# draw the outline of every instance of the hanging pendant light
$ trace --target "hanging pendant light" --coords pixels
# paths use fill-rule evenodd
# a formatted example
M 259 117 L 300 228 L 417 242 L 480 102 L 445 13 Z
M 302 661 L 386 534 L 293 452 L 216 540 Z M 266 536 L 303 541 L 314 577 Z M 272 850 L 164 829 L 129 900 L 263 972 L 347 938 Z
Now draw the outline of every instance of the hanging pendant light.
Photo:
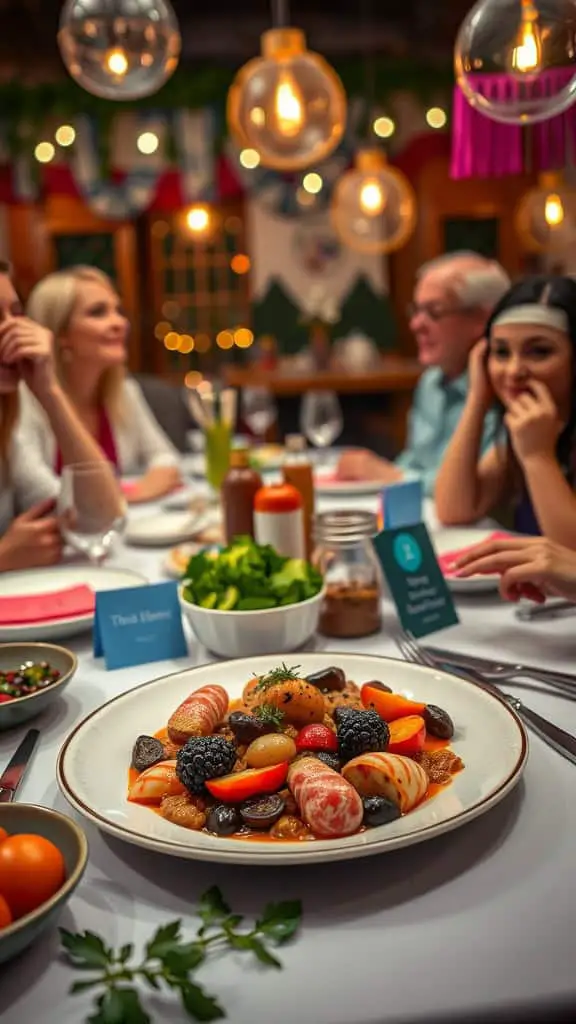
M 576 189 L 566 184 L 561 174 L 554 172 L 547 172 L 539 176 L 538 185 L 526 193 L 521 199 L 515 212 L 515 227 L 524 248 L 529 252 L 540 253 L 550 250 L 555 244 L 573 245 L 576 240 Z
M 457 82 L 469 103 L 483 114 L 496 121 L 511 124 L 528 124 L 545 120 L 566 110 L 576 99 L 576 0 L 479 0 L 462 23 L 455 45 L 455 70 Z
M 331 211 L 334 227 L 342 241 L 350 248 L 362 253 L 390 253 L 402 247 L 414 232 L 417 217 L 415 192 L 402 172 L 388 165 L 385 154 L 379 149 L 367 148 L 357 151 L 354 166 L 342 176 L 335 186 Z
M 341 141 L 345 129 L 347 106 L 345 91 L 338 75 L 320 55 L 307 50 L 304 33 L 297 28 L 283 27 L 285 16 L 284 4 L 276 0 L 273 4 L 276 26 L 261 36 L 262 54 L 242 67 L 236 76 L 229 91 L 227 105 L 227 119 L 230 132 L 241 147 L 257 150 L 262 166 L 282 171 L 301 170 L 326 158 Z
M 71 76 L 88 92 L 105 99 L 122 101 L 139 99 L 154 94 L 174 72 L 178 64 L 181 48 L 181 39 L 177 20 L 169 0 L 67 0 L 62 11 L 58 42 L 63 60 Z

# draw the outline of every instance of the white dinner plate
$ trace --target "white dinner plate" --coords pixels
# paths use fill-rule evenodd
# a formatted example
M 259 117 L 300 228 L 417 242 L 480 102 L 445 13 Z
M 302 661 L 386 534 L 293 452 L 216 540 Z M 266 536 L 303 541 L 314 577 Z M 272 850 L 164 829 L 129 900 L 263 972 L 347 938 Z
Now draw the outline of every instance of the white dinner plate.
M 378 679 L 405 695 L 440 705 L 453 717 L 456 731 L 451 747 L 463 759 L 465 767 L 444 790 L 395 822 L 341 839 L 300 842 L 270 842 L 225 838 L 185 829 L 171 823 L 150 809 L 127 802 L 128 771 L 132 748 L 138 735 L 155 733 L 166 724 L 172 711 L 195 689 L 214 682 L 224 686 L 232 699 L 240 696 L 244 685 L 254 674 L 264 674 L 285 659 L 285 655 L 244 659 L 200 666 L 149 682 L 118 696 L 87 716 L 69 735 L 60 751 L 57 768 L 58 784 L 69 803 L 100 829 L 132 844 L 181 858 L 263 865 L 279 865 L 342 860 L 382 853 L 432 838 L 458 827 L 491 809 L 511 791 L 521 778 L 527 756 L 527 739 L 523 726 L 505 700 L 449 673 L 381 657 L 327 652 L 294 656 L 304 676 L 336 664 L 356 683 Z
M 384 485 L 380 482 L 374 481 L 349 481 L 336 479 L 333 471 L 317 471 L 314 476 L 315 491 L 319 494 L 327 497 L 332 496 L 337 497 L 371 495 L 376 495 L 380 493 Z
M 447 528 L 436 531 L 431 534 L 431 539 L 437 555 L 460 551 L 481 543 L 490 538 L 496 531 L 492 529 L 464 528 Z M 455 593 L 474 594 L 497 590 L 499 585 L 500 577 L 498 573 L 489 575 L 479 575 L 464 579 L 449 576 L 445 577 L 450 590 Z
M 218 525 L 220 515 L 216 509 L 214 513 L 200 516 L 192 512 L 165 512 L 134 519 L 129 523 L 124 535 L 124 540 L 127 544 L 150 547 L 173 546 L 195 538 L 199 535 L 199 529 L 203 535 L 210 529 Z
M 0 597 L 11 597 L 52 593 L 74 586 L 87 585 L 96 592 L 146 585 L 149 581 L 141 574 L 127 570 L 85 564 L 80 566 L 69 566 L 9 572 L 0 575 Z M 90 629 L 93 625 L 94 615 L 90 614 L 25 624 L 0 625 L 0 642 L 23 641 L 46 641 L 70 637 Z

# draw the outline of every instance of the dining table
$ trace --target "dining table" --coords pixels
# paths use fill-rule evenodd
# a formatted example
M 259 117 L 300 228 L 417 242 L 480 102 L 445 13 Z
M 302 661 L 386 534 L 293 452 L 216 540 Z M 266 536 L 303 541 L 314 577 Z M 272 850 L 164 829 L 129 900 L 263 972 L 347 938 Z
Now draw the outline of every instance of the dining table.
M 103 833 L 70 808 L 56 784 L 56 761 L 67 734 L 83 717 L 113 697 L 155 678 L 217 660 L 194 639 L 187 626 L 188 656 L 109 672 L 93 655 L 91 632 L 63 642 L 80 660 L 72 685 L 34 723 L 40 730 L 40 742 L 16 799 L 53 808 L 78 819 L 89 841 L 89 864 L 83 879 L 62 914 L 59 924 L 70 931 L 94 931 L 115 948 L 132 942 L 139 951 L 159 925 L 181 918 L 185 933 L 196 934 L 194 909 L 201 894 L 216 884 L 235 911 L 252 919 L 271 901 L 301 899 L 303 920 L 296 937 L 279 950 L 283 970 L 262 967 L 240 951 L 216 955 L 199 970 L 203 985 L 220 1000 L 231 1024 L 292 1024 L 423 1024 L 506 1020 L 552 1020 L 555 1005 L 576 1005 L 576 766 L 530 734 L 528 763 L 521 781 L 505 799 L 484 815 L 435 839 L 376 856 L 330 863 L 275 867 L 233 865 L 173 858 L 130 845 Z M 576 615 L 522 622 L 496 591 L 455 597 L 460 622 L 429 641 L 445 648 L 567 671 L 576 669 Z M 0 1019 L 3 1024 L 78 1024 L 90 1017 L 92 993 L 68 994 L 79 974 L 61 956 L 59 931 L 53 928 L 16 960 L 0 967 Z M 338 640 L 316 635 L 307 649 L 326 653 L 327 664 L 336 663 L 340 651 L 399 659 L 393 635 L 399 624 L 392 602 L 385 597 L 381 633 L 358 640 Z M 576 699 L 541 684 L 519 681 L 502 687 L 576 735 Z M 134 547 L 118 542 L 110 564 L 135 569 L 154 582 L 164 579 L 166 548 Z M 169 1024 L 186 1020 L 176 996 L 146 991 L 144 1004 L 152 1020 Z M 376 496 L 319 498 L 319 511 L 339 507 L 376 509 Z M 0 734 L 0 771 L 23 738 L 27 725 Z M 159 503 L 130 510 L 134 518 L 161 510 Z M 433 508 L 428 501 L 424 514 L 431 531 L 437 527 Z M 382 661 L 382 679 L 393 678 L 394 662 Z

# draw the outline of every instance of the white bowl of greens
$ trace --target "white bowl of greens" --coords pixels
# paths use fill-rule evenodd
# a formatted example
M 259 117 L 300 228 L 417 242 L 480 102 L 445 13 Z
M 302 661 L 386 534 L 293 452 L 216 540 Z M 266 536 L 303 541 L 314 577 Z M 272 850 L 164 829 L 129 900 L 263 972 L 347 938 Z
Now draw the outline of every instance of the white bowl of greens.
M 179 596 L 182 612 L 191 625 L 199 641 L 210 651 L 223 657 L 238 658 L 261 654 L 283 653 L 298 649 L 314 634 L 317 628 L 323 594 L 323 577 L 308 563 L 299 559 L 289 559 L 279 555 L 273 548 L 259 546 L 249 537 L 236 538 L 231 545 L 218 551 L 212 550 L 202 551 L 191 558 L 179 588 Z

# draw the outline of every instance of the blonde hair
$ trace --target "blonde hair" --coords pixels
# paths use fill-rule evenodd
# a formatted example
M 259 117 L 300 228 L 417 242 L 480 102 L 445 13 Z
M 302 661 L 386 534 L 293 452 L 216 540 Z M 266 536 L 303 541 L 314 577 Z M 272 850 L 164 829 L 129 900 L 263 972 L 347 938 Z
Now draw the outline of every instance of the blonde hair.
M 62 358 L 59 343 L 68 328 L 77 302 L 79 289 L 83 283 L 95 283 L 115 292 L 114 284 L 106 274 L 95 268 L 80 265 L 50 273 L 33 288 L 28 300 L 26 313 L 30 318 L 51 331 L 56 341 L 56 359 L 59 377 L 66 386 L 66 368 Z M 123 367 L 112 367 L 105 370 L 102 375 L 99 388 L 99 396 L 113 421 L 117 422 L 122 419 L 123 413 L 122 392 L 125 372 Z

